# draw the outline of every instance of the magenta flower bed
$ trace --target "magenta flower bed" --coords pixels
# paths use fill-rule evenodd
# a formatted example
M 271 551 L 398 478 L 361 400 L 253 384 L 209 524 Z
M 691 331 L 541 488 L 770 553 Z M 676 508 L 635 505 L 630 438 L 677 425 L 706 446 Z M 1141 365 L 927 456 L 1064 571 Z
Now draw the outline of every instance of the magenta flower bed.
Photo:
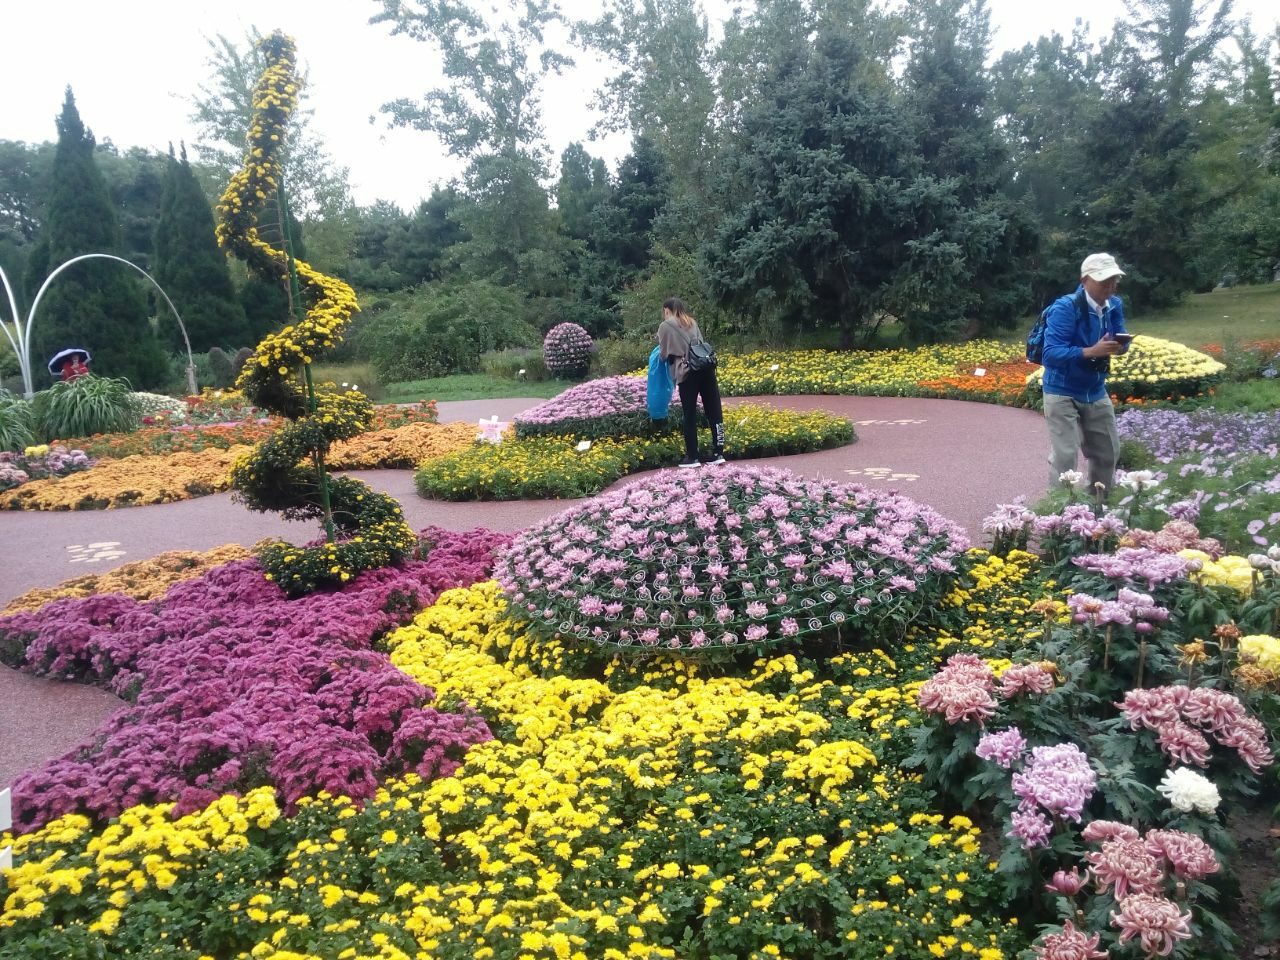
M 649 417 L 647 405 L 647 380 L 634 376 L 611 376 L 579 384 L 521 414 L 515 420 L 517 436 L 554 435 L 588 437 L 643 435 L 676 425 L 665 421 L 654 424 Z M 679 396 L 673 393 L 670 410 L 679 415 Z
M 177 800 L 179 814 L 197 809 L 222 794 L 272 783 L 288 804 L 319 789 L 361 800 L 371 797 L 382 777 L 412 770 L 427 778 L 452 774 L 470 746 L 492 738 L 485 721 L 464 705 L 457 713 L 433 709 L 434 694 L 393 667 L 371 642 L 407 620 L 444 590 L 477 582 L 491 575 L 494 551 L 505 547 L 511 536 L 481 530 L 459 535 L 432 530 L 425 534 L 435 545 L 426 560 L 363 573 L 341 590 L 288 601 L 254 560 L 233 562 L 171 588 L 162 600 L 142 603 L 118 594 L 57 601 L 35 612 L 0 618 L 0 657 L 26 672 L 98 684 L 132 701 L 78 747 L 41 769 L 22 774 L 13 784 L 14 828 L 26 832 L 71 811 L 106 820 L 133 804 Z

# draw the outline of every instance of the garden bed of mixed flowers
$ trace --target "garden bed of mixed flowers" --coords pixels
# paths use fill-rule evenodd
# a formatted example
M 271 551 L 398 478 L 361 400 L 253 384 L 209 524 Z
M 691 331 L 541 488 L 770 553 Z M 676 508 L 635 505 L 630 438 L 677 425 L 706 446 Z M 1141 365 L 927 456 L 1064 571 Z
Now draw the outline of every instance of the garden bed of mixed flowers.
M 645 407 L 645 382 L 633 377 L 617 376 L 581 384 L 519 416 L 502 443 L 473 443 L 463 450 L 423 462 L 415 475 L 416 486 L 423 497 L 447 500 L 557 499 L 591 496 L 628 474 L 678 464 L 685 454 L 678 407 L 666 421 L 651 421 Z M 725 409 L 727 458 L 734 460 L 812 452 L 847 445 L 857 439 L 849 420 L 819 411 L 801 412 L 744 404 Z
M 195 408 L 206 413 L 169 421 L 157 414 L 152 424 L 133 431 L 62 440 L 18 454 L 0 454 L 0 509 L 53 510 L 89 510 L 175 502 L 230 489 L 230 467 L 255 444 L 273 435 L 283 420 L 250 416 L 241 422 L 215 420 L 234 411 L 254 413 L 232 397 L 228 408 L 201 401 Z M 438 425 L 434 402 L 413 407 L 378 407 L 370 431 L 335 446 L 333 466 L 338 469 L 403 469 L 468 446 L 475 440 L 475 427 L 461 424 Z
M 1026 362 L 1022 345 L 990 340 L 975 340 L 964 343 L 875 351 L 759 351 L 743 354 L 725 353 L 717 367 L 721 392 L 729 396 L 821 394 L 917 397 L 969 400 L 1038 408 L 1040 369 Z M 1213 357 L 1171 341 L 1140 334 L 1135 336 L 1127 353 L 1113 358 L 1108 385 L 1118 403 L 1155 399 L 1167 400 L 1204 394 L 1220 378 L 1225 366 Z
M 723 470 L 661 473 L 511 537 L 428 531 L 412 561 L 359 575 L 341 589 L 290 601 L 246 558 L 208 569 L 196 557 L 163 596 L 68 595 L 0 619 L 0 656 L 25 671 L 105 685 L 127 702 L 85 745 L 15 783 L 15 868 L 0 881 L 0 957 L 474 958 L 967 957 L 975 958 L 1233 957 L 1258 920 L 1258 876 L 1272 878 L 1265 852 L 1239 843 L 1241 822 L 1276 799 L 1272 738 L 1280 718 L 1280 549 L 1234 559 L 1185 520 L 1145 532 L 1079 502 L 1040 519 L 1011 506 L 991 518 L 998 553 L 970 549 L 961 530 L 897 495 L 732 466 Z

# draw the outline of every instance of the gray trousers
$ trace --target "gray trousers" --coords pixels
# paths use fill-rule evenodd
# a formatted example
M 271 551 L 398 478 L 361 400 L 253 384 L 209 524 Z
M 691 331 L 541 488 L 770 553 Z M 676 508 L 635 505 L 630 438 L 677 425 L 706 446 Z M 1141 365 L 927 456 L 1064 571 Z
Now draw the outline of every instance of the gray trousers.
M 1088 492 L 1093 493 L 1096 483 L 1102 483 L 1109 494 L 1113 484 L 1119 446 L 1113 403 L 1109 396 L 1092 403 L 1084 403 L 1067 396 L 1044 394 L 1044 417 L 1048 426 L 1051 443 L 1049 484 L 1051 489 L 1060 486 L 1059 474 L 1077 468 L 1077 449 L 1082 450 L 1088 462 Z

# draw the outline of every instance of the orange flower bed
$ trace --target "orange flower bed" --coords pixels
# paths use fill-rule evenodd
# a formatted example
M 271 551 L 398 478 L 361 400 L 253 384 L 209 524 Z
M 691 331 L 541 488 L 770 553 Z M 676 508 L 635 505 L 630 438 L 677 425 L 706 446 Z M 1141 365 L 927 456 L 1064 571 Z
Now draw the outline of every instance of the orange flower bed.
M 53 601 L 66 598 L 83 598 L 99 594 L 124 594 L 140 601 L 156 599 L 164 595 L 173 584 L 200 576 L 214 567 L 253 556 L 250 549 L 235 544 L 221 546 L 206 552 L 170 551 L 146 560 L 129 563 L 108 572 L 69 579 L 55 587 L 33 589 L 12 600 L 0 613 L 4 615 L 36 610 Z
M 1003 403 L 1012 403 L 1025 392 L 1027 375 L 1034 367 L 1023 359 L 990 365 L 983 376 L 976 376 L 971 373 L 953 375 L 920 382 L 919 386 L 957 398 L 996 399 Z
M 1261 339 L 1244 341 L 1236 345 L 1235 349 L 1267 356 L 1273 356 L 1280 353 L 1280 339 Z M 1198 349 L 1215 357 L 1221 359 L 1224 352 L 1224 345 L 1216 343 L 1202 345 Z
M 208 449 L 199 453 L 181 453 L 164 456 L 135 456 L 101 462 L 89 470 L 64 477 L 32 481 L 0 494 L 0 509 L 51 510 L 86 510 L 180 501 L 225 490 L 230 486 L 229 471 L 234 460 L 249 448 L 240 444 L 226 450 Z
M 271 435 L 282 421 L 278 418 L 271 418 L 265 423 L 250 421 L 238 424 L 201 426 L 192 428 L 148 427 L 126 433 L 100 434 L 90 437 L 55 440 L 54 444 L 69 449 L 78 449 L 95 459 L 121 459 L 133 456 L 161 456 L 184 452 L 199 452 L 211 449 L 227 449 L 234 446 L 252 445 Z
M 333 445 L 326 459 L 329 466 L 335 469 L 413 469 L 424 461 L 465 449 L 475 441 L 478 430 L 474 424 L 462 423 L 439 424 L 426 422 L 416 422 L 393 429 L 372 431 Z

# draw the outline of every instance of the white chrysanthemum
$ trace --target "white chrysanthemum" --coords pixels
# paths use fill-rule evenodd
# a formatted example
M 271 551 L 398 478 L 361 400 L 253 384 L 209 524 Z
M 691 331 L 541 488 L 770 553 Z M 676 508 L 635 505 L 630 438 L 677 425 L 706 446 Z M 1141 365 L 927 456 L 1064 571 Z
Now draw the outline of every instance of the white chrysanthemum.
M 1072 470 L 1068 470 L 1059 474 L 1058 481 L 1067 486 L 1078 486 L 1084 481 L 1084 475 L 1080 471 Z
M 1144 470 L 1126 472 L 1122 477 L 1117 478 L 1117 484 L 1135 492 L 1141 492 L 1157 485 L 1155 475 L 1152 471 Z
M 1182 812 L 1196 810 L 1209 816 L 1215 811 L 1221 799 L 1218 789 L 1213 782 L 1190 768 L 1181 767 L 1167 771 L 1157 789 L 1171 804 L 1174 808 Z

